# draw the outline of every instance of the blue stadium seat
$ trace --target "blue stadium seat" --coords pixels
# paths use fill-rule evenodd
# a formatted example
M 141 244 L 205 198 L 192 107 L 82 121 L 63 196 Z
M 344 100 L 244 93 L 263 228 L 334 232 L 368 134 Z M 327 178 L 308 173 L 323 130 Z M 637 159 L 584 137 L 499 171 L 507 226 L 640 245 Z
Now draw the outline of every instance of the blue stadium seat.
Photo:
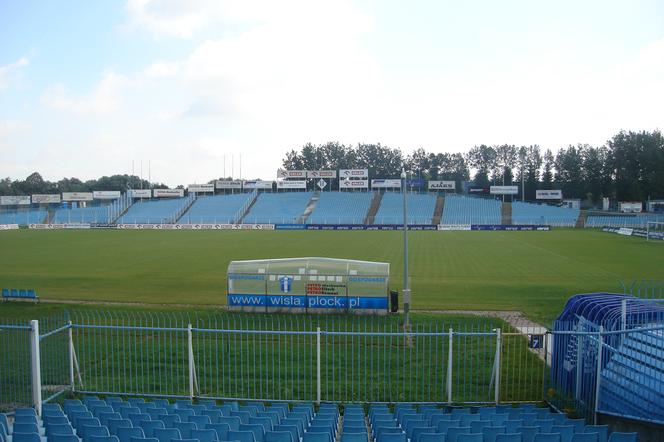
M 265 442 L 295 442 L 294 438 L 292 433 L 288 431 L 281 431 L 275 430 L 266 432 L 265 437 Z M 225 440 L 227 439 L 222 439 Z
M 457 427 L 461 427 L 461 423 L 460 420 L 452 420 L 448 421 L 442 420 L 444 421 L 439 421 L 436 428 L 438 433 L 447 433 L 448 428 Z
M 483 435 L 484 442 L 495 442 L 498 435 L 506 433 L 506 427 L 485 427 L 480 430 Z
M 571 442 L 572 437 L 575 431 L 575 427 L 572 425 L 554 425 L 551 430 L 552 433 L 559 433 L 561 436 L 561 442 Z
M 518 428 L 517 432 L 521 434 L 523 442 L 532 442 L 534 441 L 534 437 L 539 431 L 539 427 L 533 426 L 523 426 Z
M 232 430 L 228 432 L 228 441 L 247 442 L 256 442 L 256 440 L 253 431 L 238 431 Z
M 433 194 L 429 194 L 407 193 L 407 222 L 410 224 L 431 224 L 432 222 L 437 199 L 437 195 Z M 378 210 L 374 219 L 374 224 L 403 224 L 403 194 L 400 192 L 388 192 L 384 193 Z M 409 403 L 404 405 L 408 407 Z
M 143 421 L 139 422 L 139 426 L 143 429 L 145 436 L 149 438 L 154 436 L 154 430 L 158 428 L 161 429 L 165 428 L 163 421 L 155 421 L 149 420 L 151 421 Z
M 119 438 L 120 442 L 130 442 L 134 439 L 144 439 L 145 437 L 143 430 L 139 427 L 132 427 L 128 428 L 124 427 L 118 427 L 116 435 Z
M 244 223 L 252 224 L 275 223 L 296 223 L 303 213 L 313 194 L 312 192 L 282 192 L 274 193 L 264 192 L 259 194 L 255 202 L 248 213 L 243 220 Z
M 133 426 L 130 420 L 126 419 L 112 419 L 108 421 L 108 425 L 109 431 L 112 435 L 117 435 L 118 433 L 118 429 L 121 428 L 129 428 L 133 427 Z
M 38 419 L 36 415 L 32 415 L 24 414 L 22 415 L 15 415 L 14 422 L 14 424 L 34 424 L 38 425 Z
M 466 434 L 458 434 L 457 437 L 457 442 L 483 442 L 483 436 L 480 434 L 468 433 Z
M 205 429 L 211 429 L 216 431 L 218 440 L 223 441 L 227 440 L 227 435 L 230 430 L 230 428 L 228 424 L 222 423 L 211 423 L 206 425 Z
M 522 436 L 521 433 L 507 433 L 505 434 L 500 434 L 496 436 L 496 442 L 523 442 Z
M 295 425 L 280 424 L 274 427 L 274 432 L 289 432 L 293 438 L 293 442 L 299 442 L 300 438 L 300 435 L 299 428 Z
M 91 436 L 88 440 L 88 442 L 119 442 L 119 439 L 115 436 Z
M 85 442 L 89 442 L 89 438 L 92 436 L 108 436 L 110 435 L 107 427 L 102 426 L 86 425 L 82 425 L 80 429 L 81 430 L 77 430 L 77 435 Z
M 180 433 L 178 429 L 174 428 L 155 428 L 153 431 L 153 437 L 157 439 L 160 442 L 169 442 L 172 440 L 178 440 L 182 438 Z
M 213 442 L 218 440 L 218 436 L 216 431 L 212 429 L 192 429 L 191 432 L 191 438 L 199 440 L 201 442 Z
M 609 429 L 608 425 L 588 425 L 584 427 L 584 432 L 589 433 L 594 433 L 598 434 L 598 442 L 608 442 Z
M 495 199 L 461 196 L 454 194 L 447 194 L 445 198 L 445 202 L 441 219 L 441 224 L 454 225 L 483 224 L 501 224 L 501 202 Z
M 186 421 L 189 422 L 196 424 L 197 428 L 202 429 L 204 429 L 207 424 L 211 423 L 210 417 L 209 416 L 201 415 L 189 415 L 191 416 L 187 416 Z
M 397 433 L 385 433 L 379 434 L 377 438 L 377 442 L 407 442 L 407 438 L 405 433 L 401 432 Z
M 28 433 L 23 432 L 13 431 L 12 434 L 12 442 L 41 442 L 40 435 L 36 432 L 26 432 Z
M 561 435 L 558 433 L 539 433 L 534 435 L 534 442 L 561 442 Z
M 608 442 L 637 442 L 638 438 L 637 433 L 617 432 L 612 432 L 609 437 Z
M 174 427 L 178 429 L 180 432 L 183 439 L 190 439 L 191 437 L 191 432 L 192 430 L 197 428 L 195 423 L 187 422 L 175 422 Z
M 259 424 L 248 424 L 250 423 L 244 424 L 240 424 L 240 431 L 251 431 L 254 435 L 256 442 L 263 442 L 264 438 L 265 431 L 263 426 Z
M 55 435 L 48 436 L 48 442 L 80 442 L 80 439 L 76 436 L 72 434 L 53 434 Z
M 158 415 L 157 419 L 163 421 L 166 428 L 174 428 L 175 426 L 174 427 L 175 422 L 181 422 L 180 417 L 176 414 L 162 414 Z
M 328 432 L 316 432 L 308 431 L 303 435 L 302 442 L 333 442 L 333 436 Z
M 599 435 L 596 433 L 575 433 L 572 437 L 572 442 L 599 442 Z
M 424 434 L 420 435 L 420 437 L 419 442 L 445 442 L 446 435 L 443 433 L 434 433 L 430 434 Z
M 457 442 L 458 435 L 462 434 L 466 434 L 470 433 L 470 428 L 466 427 L 452 427 L 447 429 L 446 438 L 446 442 Z
M 36 411 L 32 408 L 18 408 L 14 410 L 14 413 L 15 417 L 19 417 L 28 416 L 37 417 Z M 25 292 L 25 290 L 22 291 Z
M 12 430 L 12 434 L 15 433 L 22 433 L 24 434 L 35 433 L 39 434 L 39 429 L 37 424 L 35 423 L 27 423 L 23 424 L 19 423 L 15 423 L 17 424 L 14 424 Z
M 52 424 L 46 427 L 46 431 L 45 432 L 47 437 L 49 437 L 56 434 L 61 435 L 74 434 L 74 430 L 72 426 L 68 423 L 62 424 Z
M 491 427 L 492 425 L 492 421 L 488 420 L 478 420 L 470 422 L 469 428 L 470 427 L 471 428 L 471 432 L 474 433 L 480 433 L 482 432 L 482 428 L 487 427 Z
M 343 432 L 340 438 L 340 442 L 368 442 L 368 437 L 366 432 L 362 433 L 351 433 Z
M 222 412 L 218 410 L 214 409 L 210 410 L 211 409 L 205 409 L 201 414 L 201 415 L 209 417 L 210 421 L 210 423 L 219 423 L 219 420 L 222 416 Z

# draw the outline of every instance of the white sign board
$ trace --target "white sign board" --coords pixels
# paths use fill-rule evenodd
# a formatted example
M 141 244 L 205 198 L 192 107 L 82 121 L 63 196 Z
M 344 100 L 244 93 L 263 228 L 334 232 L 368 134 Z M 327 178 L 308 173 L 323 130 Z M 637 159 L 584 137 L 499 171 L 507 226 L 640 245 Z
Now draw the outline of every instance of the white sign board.
M 93 201 L 93 192 L 62 192 L 62 201 Z
M 340 178 L 368 178 L 368 169 L 340 169 L 339 174 Z
M 113 200 L 118 199 L 122 196 L 120 191 L 93 191 L 93 198 L 99 200 Z
M 32 203 L 37 204 L 61 203 L 61 198 L 60 194 L 34 194 L 36 195 L 32 195 Z
M 216 181 L 216 188 L 219 189 L 242 189 L 242 181 L 238 180 L 218 180 L 220 181 Z
M 490 186 L 490 194 L 505 195 L 514 195 L 518 194 L 518 186 Z
M 620 212 L 627 213 L 641 213 L 643 208 L 643 204 L 640 202 L 620 202 L 619 204 Z
M 401 179 L 371 179 L 371 185 L 372 189 L 381 188 L 401 188 Z
M 258 181 L 252 180 L 254 181 L 245 181 L 244 184 L 244 188 L 247 189 L 272 189 L 273 183 L 273 181 Z
M 133 189 L 129 191 L 130 196 L 133 198 L 151 198 L 152 194 L 151 189 Z
M 368 180 L 364 179 L 359 180 L 343 179 L 341 180 L 340 181 L 340 188 L 343 189 L 361 188 L 366 189 L 368 188 Z
M 280 189 L 306 189 L 306 180 L 301 180 L 287 181 L 283 180 L 281 181 L 277 181 L 277 188 Z
M 297 178 L 302 179 L 307 177 L 307 171 L 305 170 L 287 170 L 279 169 L 277 172 L 277 178 L 284 179 L 293 178 Z
M 201 193 L 213 193 L 214 191 L 214 184 L 189 184 L 188 187 L 188 192 Z
M 455 190 L 456 185 L 455 181 L 429 181 L 428 184 L 428 189 L 431 190 Z
M 547 200 L 562 200 L 563 196 L 562 195 L 562 190 L 536 190 L 536 199 Z
M 335 178 L 337 177 L 337 173 L 336 170 L 321 170 L 319 171 L 308 171 L 307 173 L 307 177 L 310 178 L 324 178 L 328 179 Z
M 323 179 L 322 178 L 318 181 L 317 185 L 320 189 L 324 189 L 327 185 L 327 182 Z
M 29 196 L 0 196 L 0 205 L 30 205 L 31 201 Z
M 176 197 L 183 197 L 184 195 L 184 189 L 153 189 L 153 196 L 156 198 L 164 197 L 169 198 Z

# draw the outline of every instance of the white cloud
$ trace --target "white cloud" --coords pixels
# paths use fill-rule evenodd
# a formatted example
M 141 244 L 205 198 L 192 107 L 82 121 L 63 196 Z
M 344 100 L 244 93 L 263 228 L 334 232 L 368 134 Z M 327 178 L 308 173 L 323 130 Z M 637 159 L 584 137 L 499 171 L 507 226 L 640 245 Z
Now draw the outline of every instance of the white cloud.
M 29 65 L 29 60 L 27 57 L 23 57 L 18 60 L 9 64 L 0 67 L 0 92 L 8 88 L 10 81 L 17 71 Z
M 100 114 L 112 112 L 119 109 L 122 98 L 123 89 L 129 84 L 129 80 L 126 76 L 110 72 L 103 76 L 99 82 L 87 96 L 72 96 L 63 85 L 58 85 L 51 88 L 43 95 L 42 102 L 53 109 L 72 112 L 79 114 Z

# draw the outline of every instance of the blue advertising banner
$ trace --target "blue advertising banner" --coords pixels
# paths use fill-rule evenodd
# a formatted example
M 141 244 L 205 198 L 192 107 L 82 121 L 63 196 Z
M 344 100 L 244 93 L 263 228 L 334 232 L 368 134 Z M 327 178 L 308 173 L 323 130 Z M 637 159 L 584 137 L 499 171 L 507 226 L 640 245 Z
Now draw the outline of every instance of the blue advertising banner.
M 228 294 L 228 306 L 247 307 L 293 308 L 320 309 L 382 309 L 384 310 L 388 308 L 388 297 L 357 297 L 312 295 L 308 296 L 300 295 L 275 295 L 241 294 Z
M 403 226 L 399 224 L 362 225 L 354 224 L 279 224 L 275 225 L 275 230 L 347 230 L 403 230 Z M 408 226 L 408 230 L 437 230 L 437 225 L 421 224 L 413 224 Z
M 551 227 L 547 225 L 471 225 L 471 230 L 478 231 L 549 231 Z
M 306 230 L 307 226 L 308 225 L 302 224 L 275 224 L 275 230 Z

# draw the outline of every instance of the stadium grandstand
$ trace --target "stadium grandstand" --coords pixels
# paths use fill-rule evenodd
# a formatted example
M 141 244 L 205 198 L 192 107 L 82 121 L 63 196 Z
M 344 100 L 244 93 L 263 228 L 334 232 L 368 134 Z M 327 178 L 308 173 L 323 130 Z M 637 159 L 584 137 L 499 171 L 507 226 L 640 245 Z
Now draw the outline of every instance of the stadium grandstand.
M 223 195 L 207 196 L 198 197 L 180 221 L 188 223 L 234 223 L 238 221 L 239 217 L 238 213 L 244 205 L 248 203 L 252 197 L 252 193 L 236 193 Z
M 495 199 L 473 197 L 450 194 L 446 197 L 442 215 L 441 224 L 454 225 L 489 224 L 501 224 L 501 202 Z
M 243 220 L 244 223 L 253 224 L 280 223 L 300 223 L 306 208 L 313 196 L 313 192 L 304 191 L 306 192 L 294 192 L 272 193 L 266 192 L 258 194 L 258 197 Z
M 34 208 L 30 209 L 18 209 L 20 210 L 12 209 L 4 211 L 0 211 L 0 224 L 11 224 L 26 225 L 36 223 L 44 223 L 47 221 L 48 211 L 41 208 Z
M 183 210 L 187 208 L 187 204 L 191 202 L 191 198 L 163 198 L 152 200 L 139 200 L 129 207 L 126 213 L 119 217 L 117 223 L 136 224 L 151 224 L 172 223 L 176 222 Z
M 340 192 L 321 192 L 318 197 L 318 201 L 307 219 L 307 224 L 364 224 L 370 207 L 375 194 L 372 192 Z
M 63 208 L 61 207 L 54 210 L 54 214 L 51 219 L 51 223 L 80 223 L 103 224 L 111 223 L 113 220 L 111 213 L 111 205 L 96 205 L 98 206 L 93 206 L 73 208 Z
M 407 201 L 407 222 L 410 224 L 432 224 L 433 218 L 437 198 L 436 194 L 428 193 L 408 193 L 406 197 Z M 403 223 L 403 194 L 399 192 L 385 192 L 382 196 L 379 208 L 375 216 L 374 224 L 399 224 Z
M 548 225 L 560 227 L 574 227 L 579 217 L 580 210 L 561 207 L 544 204 L 537 204 L 515 201 L 511 203 L 512 214 L 511 217 L 513 224 L 531 224 Z

